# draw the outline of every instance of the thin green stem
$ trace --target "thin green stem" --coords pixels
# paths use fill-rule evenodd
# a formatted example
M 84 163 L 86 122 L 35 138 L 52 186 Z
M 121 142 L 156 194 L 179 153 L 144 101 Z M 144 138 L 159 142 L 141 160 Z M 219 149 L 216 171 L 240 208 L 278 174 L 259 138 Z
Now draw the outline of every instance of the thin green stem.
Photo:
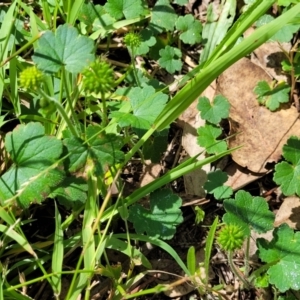
M 43 97 L 47 99 L 49 101 L 54 103 L 58 111 L 65 122 L 67 123 L 68 127 L 73 135 L 77 137 L 79 137 L 79 135 L 76 129 L 71 121 L 67 115 L 62 105 L 56 99 L 51 97 L 45 93 L 42 89 L 38 89 L 39 94 Z
M 106 97 L 104 92 L 101 92 L 101 96 L 102 108 L 102 126 L 105 127 L 108 123 L 107 108 L 106 101 Z
M 244 274 L 245 278 L 248 278 L 249 270 L 249 261 L 250 245 L 250 238 L 249 236 L 246 240 L 246 247 L 245 251 L 244 266 L 245 269 Z
M 78 125 L 78 120 L 74 110 L 74 104 L 72 102 L 71 97 L 69 91 L 68 84 L 66 79 L 67 75 L 65 68 L 63 68 L 62 73 L 63 82 L 64 86 L 64 89 L 66 93 L 66 96 L 68 104 L 68 110 L 70 111 L 72 118 L 76 125 L 77 123 Z
M 132 52 L 130 56 L 131 56 L 131 63 L 133 68 L 133 72 L 136 82 L 139 88 L 140 86 L 141 88 L 141 85 L 138 77 L 137 70 L 135 63 L 135 60 L 134 47 L 132 47 Z
M 245 288 L 249 288 L 249 284 L 245 279 L 238 269 L 236 267 L 233 262 L 233 253 L 232 251 L 228 251 L 228 259 L 229 265 L 232 271 L 239 280 L 243 283 Z

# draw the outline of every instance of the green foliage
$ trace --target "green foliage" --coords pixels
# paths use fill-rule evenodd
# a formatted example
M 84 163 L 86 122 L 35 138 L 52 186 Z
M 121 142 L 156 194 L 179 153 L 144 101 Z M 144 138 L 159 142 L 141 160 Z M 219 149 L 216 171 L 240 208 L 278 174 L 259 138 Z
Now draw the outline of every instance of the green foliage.
M 217 95 L 211 103 L 207 97 L 200 97 L 198 100 L 198 105 L 197 107 L 201 114 L 201 118 L 213 124 L 217 124 L 223 119 L 228 118 L 230 105 L 227 99 L 221 95 Z
M 294 61 L 292 63 L 286 60 L 283 60 L 281 63 L 283 71 L 284 71 L 290 74 L 293 74 L 293 76 L 298 77 L 300 76 L 300 64 L 299 55 L 296 55 Z
M 89 171 L 98 176 L 104 175 L 110 165 L 111 166 L 123 161 L 124 157 L 124 153 L 120 150 L 123 144 L 121 139 L 117 136 L 110 134 L 101 133 L 101 127 L 89 125 L 86 130 L 86 142 L 76 137 L 66 138 L 64 141 L 66 147 L 70 155 L 66 161 L 70 172 L 79 172 L 77 171 L 85 172 Z
M 182 213 L 180 209 L 182 201 L 177 195 L 173 194 L 170 190 L 166 189 L 161 189 L 163 190 L 158 190 L 150 194 L 150 210 L 146 209 L 137 203 L 129 208 L 129 216 L 128 220 L 132 222 L 137 233 L 142 234 L 146 232 L 148 236 L 153 237 L 164 239 L 171 239 L 175 233 L 176 226 L 178 226 L 183 220 Z
M 269 40 L 272 41 L 276 41 L 281 43 L 290 42 L 290 41 L 293 37 L 293 34 L 297 32 L 299 30 L 300 26 L 299 24 L 288 24 L 284 26 Z M 275 18 L 270 15 L 264 15 L 256 22 L 256 26 L 259 27 L 270 22 Z
M 205 126 L 200 127 L 197 131 L 198 135 L 198 139 L 197 140 L 199 145 L 206 148 L 207 153 L 211 154 L 214 153 L 220 153 L 226 150 L 227 149 L 227 145 L 225 141 L 221 141 L 216 139 L 221 135 L 222 131 L 221 128 L 218 127 L 212 124 L 205 124 Z
M 295 194 L 300 195 L 300 187 L 299 183 L 300 173 L 300 141 L 298 137 L 293 136 L 288 139 L 287 143 L 283 147 L 283 157 L 287 160 L 277 164 L 275 167 L 274 180 L 276 183 L 280 185 L 282 191 L 286 196 Z
M 187 0 L 174 0 L 174 3 L 182 6 L 188 4 L 189 1 Z
M 148 139 L 145 143 L 143 147 L 143 151 L 144 159 L 150 159 L 153 163 L 157 163 L 160 161 L 162 153 L 166 150 L 168 143 L 168 131 L 166 128 L 165 130 L 158 132 L 154 134 L 152 139 Z
M 175 25 L 177 30 L 181 31 L 180 38 L 184 43 L 193 45 L 194 44 L 201 42 L 202 37 L 201 39 L 202 24 L 191 15 L 189 14 L 184 16 L 180 16 L 177 20 Z
M 260 197 L 253 197 L 247 192 L 241 190 L 236 193 L 235 199 L 227 199 L 223 201 L 226 212 L 223 217 L 223 221 L 228 225 L 233 224 L 240 226 L 245 236 L 250 236 L 250 230 L 252 229 L 258 233 L 262 233 L 272 229 L 274 220 L 274 214 L 268 209 L 268 205 L 264 198 Z
M 208 173 L 207 177 L 207 181 L 204 185 L 204 188 L 208 193 L 213 194 L 216 199 L 219 200 L 223 199 L 228 198 L 232 195 L 233 191 L 231 187 L 225 185 L 223 184 L 227 181 L 228 177 L 227 173 L 223 172 L 220 170 L 216 170 L 216 171 Z
M 287 84 L 283 82 L 274 87 L 270 87 L 266 81 L 260 81 L 255 88 L 254 91 L 257 94 L 259 103 L 264 105 L 272 111 L 274 111 L 279 108 L 280 104 L 283 103 L 287 103 L 289 100 L 289 96 L 290 88 Z
M 124 17 L 127 19 L 131 19 L 137 17 L 138 17 L 143 14 L 144 10 L 141 0 L 108 0 L 104 7 L 110 15 L 114 17 L 118 20 L 123 18 Z
M 94 22 L 96 18 L 101 18 L 105 12 L 103 8 L 99 5 L 93 5 L 93 3 L 89 2 L 85 2 L 83 3 L 78 16 L 78 19 L 82 22 L 87 25 L 88 28 L 92 28 Z
M 164 31 L 173 31 L 177 17 L 177 16 L 172 6 L 170 5 L 169 0 L 158 0 L 153 8 L 151 16 L 151 21 L 149 25 L 149 26 L 154 33 L 160 33 Z
M 81 204 L 85 203 L 85 202 L 87 198 L 87 191 L 88 189 L 86 181 L 81 177 L 71 176 L 67 176 L 57 187 L 53 188 L 49 196 L 51 198 L 57 198 L 61 204 L 62 204 L 67 207 L 73 206 L 72 202 L 76 201 L 76 202 Z
M 213 3 L 210 3 L 207 10 L 207 20 L 204 26 L 202 34 L 202 38 L 205 42 L 204 48 L 200 56 L 200 64 L 206 62 L 209 58 L 218 44 L 220 44 L 227 32 L 230 27 L 232 26 L 234 19 L 236 11 L 236 0 L 229 0 L 225 2 L 220 15 L 219 15 L 214 11 L 214 7 Z
M 45 135 L 44 127 L 38 123 L 30 123 L 26 125 L 19 125 L 13 132 L 6 135 L 5 143 L 5 147 L 14 163 L 7 172 L 0 178 L 0 194 L 1 204 L 5 206 L 5 201 L 15 196 L 16 192 L 19 196 L 17 198 L 18 204 L 22 207 L 27 207 L 32 203 L 39 203 L 45 199 L 50 193 L 52 187 L 56 187 L 64 178 L 64 173 L 57 167 L 57 161 L 62 152 L 62 142 L 54 138 Z
M 300 240 L 300 232 L 295 232 L 286 224 L 284 224 L 274 230 L 273 235 L 273 239 L 269 242 L 263 239 L 257 239 L 258 253 L 261 260 L 271 265 L 267 272 L 269 276 L 269 282 L 277 287 L 281 293 L 289 289 L 298 290 L 300 289 L 300 250 L 299 246 Z
M 299 0 L 278 0 L 277 3 L 279 6 L 289 6 L 291 4 L 295 4 L 299 3 Z
M 125 43 L 127 47 L 132 47 L 130 48 L 134 49 L 139 47 L 141 43 L 141 39 L 140 35 L 132 32 L 131 32 L 127 34 L 126 35 L 124 38 L 124 43 Z
M 145 85 L 143 88 L 136 87 L 131 89 L 128 95 L 129 101 L 132 108 L 132 115 L 125 112 L 117 111 L 119 112 L 112 112 L 111 116 L 117 119 L 118 123 L 121 127 L 125 127 L 130 126 L 140 135 L 146 130 L 150 128 L 153 124 L 158 115 L 159 115 L 167 102 L 168 96 L 160 92 L 155 93 L 155 91 L 153 87 Z
M 109 35 L 111 26 L 116 22 L 116 19 L 114 17 L 107 13 L 105 9 L 103 8 L 102 8 L 99 15 L 97 15 L 97 17 L 94 21 L 92 25 L 92 29 L 97 32 L 97 30 L 102 38 L 103 38 Z
M 177 48 L 175 48 L 170 46 L 166 46 L 165 48 L 160 50 L 159 53 L 161 57 L 158 61 L 161 67 L 165 68 L 168 72 L 172 74 L 176 71 L 180 71 L 182 67 L 182 63 L 181 59 L 180 59 L 182 55 L 181 51 Z
M 55 33 L 47 30 L 38 41 L 38 45 L 32 57 L 33 61 L 37 64 L 38 69 L 42 70 L 43 72 L 50 73 L 58 72 L 62 68 L 63 68 L 72 73 L 79 73 L 90 63 L 94 60 L 94 55 L 92 52 L 94 48 L 93 41 L 87 37 L 78 34 L 77 29 L 66 24 L 58 27 Z
M 144 55 L 148 53 L 150 49 L 150 47 L 154 46 L 156 43 L 156 39 L 153 35 L 150 29 L 144 28 L 140 33 L 140 43 L 137 48 L 131 49 L 133 48 L 129 46 L 130 52 L 135 54 L 136 55 Z

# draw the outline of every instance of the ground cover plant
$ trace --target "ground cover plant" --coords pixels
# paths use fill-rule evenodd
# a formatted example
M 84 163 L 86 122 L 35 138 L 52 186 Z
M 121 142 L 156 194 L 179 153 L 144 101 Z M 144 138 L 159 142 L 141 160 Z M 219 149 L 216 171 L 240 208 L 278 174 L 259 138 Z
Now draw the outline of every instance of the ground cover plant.
M 299 156 L 297 79 L 299 75 L 298 38 L 300 6 L 299 1 L 209 1 L 204 18 L 193 13 L 193 4 L 183 0 L 168 1 L 109 0 L 99 4 L 94 1 L 18 1 L 1 5 L 0 26 L 1 79 L 0 84 L 1 102 L 0 204 L 1 260 L 0 299 L 147 299 L 151 297 L 190 297 L 201 299 L 221 299 L 255 297 L 259 299 L 298 299 L 300 252 L 298 231 L 286 221 L 279 225 L 274 213 L 274 205 L 266 199 L 279 187 L 282 193 L 274 201 L 284 196 L 299 196 Z M 248 105 L 246 92 L 232 80 L 237 89 L 234 96 L 242 103 L 236 106 L 221 88 L 227 85 L 224 76 L 238 62 L 247 66 L 252 52 L 262 45 L 274 41 L 285 57 L 280 60 L 280 72 L 286 74 L 290 80 L 280 81 L 272 77 L 256 78 L 251 88 L 256 102 Z M 174 154 L 170 164 L 145 183 L 134 180 L 136 165 L 145 171 L 146 166 L 160 165 L 167 156 L 178 132 L 175 122 L 194 102 L 203 124 L 195 129 L 197 143 L 201 150 L 195 155 L 176 161 Z M 203 237 L 182 251 L 171 245 L 180 229 L 186 222 L 186 203 L 174 183 L 180 184 L 182 177 L 212 165 L 201 186 L 211 206 L 203 207 L 197 201 L 192 210 L 192 227 L 202 229 Z M 241 125 L 245 120 L 253 133 L 259 116 L 267 119 L 282 118 L 279 125 L 284 132 L 277 140 L 271 136 L 276 146 L 269 146 L 268 133 L 262 138 L 267 155 L 252 163 L 241 162 L 248 155 L 240 155 L 249 146 Z M 272 179 L 273 186 L 266 192 L 255 193 L 229 182 L 233 175 L 219 165 L 231 155 L 233 161 L 249 169 L 262 186 L 262 177 Z M 216 253 L 222 253 L 230 277 L 212 276 Z M 150 244 L 163 263 L 165 255 L 180 271 L 166 270 L 151 257 Z M 219 76 L 215 97 L 202 95 Z M 245 80 L 250 74 L 245 67 L 240 67 L 238 76 Z M 172 280 L 165 282 L 159 276 L 172 272 Z M 240 119 L 235 109 L 243 104 L 245 108 Z M 290 43 L 293 47 L 286 51 L 283 43 Z M 255 234 L 271 233 L 269 239 Z M 185 285 L 186 293 L 176 290 Z M 247 34 L 249 27 L 254 27 L 254 32 Z M 256 136 L 259 141 L 262 132 L 258 130 Z M 187 63 L 192 55 L 195 63 Z M 251 74 L 258 69 L 251 65 Z M 257 250 L 251 253 L 253 243 Z

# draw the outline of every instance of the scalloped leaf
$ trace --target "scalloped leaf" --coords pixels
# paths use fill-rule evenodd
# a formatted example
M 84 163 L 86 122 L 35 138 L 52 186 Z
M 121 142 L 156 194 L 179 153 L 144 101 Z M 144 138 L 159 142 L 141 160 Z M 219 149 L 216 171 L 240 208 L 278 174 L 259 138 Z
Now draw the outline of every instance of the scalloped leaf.
M 147 233 L 148 236 L 157 238 L 166 239 L 171 239 L 175 233 L 176 229 L 176 226 L 183 222 L 182 213 L 180 209 L 182 202 L 181 198 L 174 194 L 168 189 L 161 189 L 163 190 L 158 190 L 150 194 L 150 210 L 146 209 L 138 204 L 132 205 L 129 209 L 129 216 L 128 220 L 133 223 L 135 229 L 138 234 L 142 234 Z
M 77 29 L 67 24 L 65 24 L 58 27 L 55 33 L 51 31 L 46 31 L 38 41 L 38 46 L 35 50 L 32 59 L 37 65 L 39 69 L 47 73 L 54 73 L 59 71 L 63 67 L 68 71 L 72 73 L 79 73 L 94 60 L 94 54 L 92 54 L 94 47 L 94 43 L 92 39 L 78 34 Z

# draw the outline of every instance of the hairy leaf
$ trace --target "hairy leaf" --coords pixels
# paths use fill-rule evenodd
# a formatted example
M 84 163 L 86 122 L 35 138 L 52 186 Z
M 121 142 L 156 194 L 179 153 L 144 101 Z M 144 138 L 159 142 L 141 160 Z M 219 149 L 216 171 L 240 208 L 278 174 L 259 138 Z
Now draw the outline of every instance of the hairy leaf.
M 62 152 L 62 145 L 61 141 L 49 136 L 45 136 L 45 131 L 43 126 L 39 123 L 29 123 L 26 125 L 19 125 L 13 132 L 6 135 L 5 143 L 5 147 L 14 163 L 11 167 L 0 179 L 0 197 L 3 206 L 4 201 L 12 197 L 17 193 L 19 194 L 18 203 L 23 207 L 27 207 L 32 203 L 39 203 L 45 199 L 50 193 L 52 187 L 57 186 L 64 178 L 64 173 L 56 168 L 56 162 Z
M 58 27 L 55 33 L 51 31 L 46 31 L 38 41 L 38 45 L 32 57 L 33 61 L 37 64 L 38 68 L 48 73 L 54 73 L 59 71 L 63 67 L 68 71 L 72 73 L 80 73 L 88 64 L 94 60 L 94 54 L 92 54 L 94 47 L 93 40 L 87 37 L 78 34 L 77 29 L 67 24 L 65 24 Z
M 273 224 L 275 216 L 268 208 L 268 205 L 264 198 L 260 197 L 253 197 L 247 192 L 241 190 L 236 193 L 235 199 L 228 199 L 224 200 L 224 207 L 226 211 L 225 215 L 223 216 L 223 220 L 227 225 L 231 224 L 235 224 L 239 226 L 243 229 L 245 235 L 250 236 L 250 230 L 252 229 L 259 233 L 264 233 L 273 228 Z

